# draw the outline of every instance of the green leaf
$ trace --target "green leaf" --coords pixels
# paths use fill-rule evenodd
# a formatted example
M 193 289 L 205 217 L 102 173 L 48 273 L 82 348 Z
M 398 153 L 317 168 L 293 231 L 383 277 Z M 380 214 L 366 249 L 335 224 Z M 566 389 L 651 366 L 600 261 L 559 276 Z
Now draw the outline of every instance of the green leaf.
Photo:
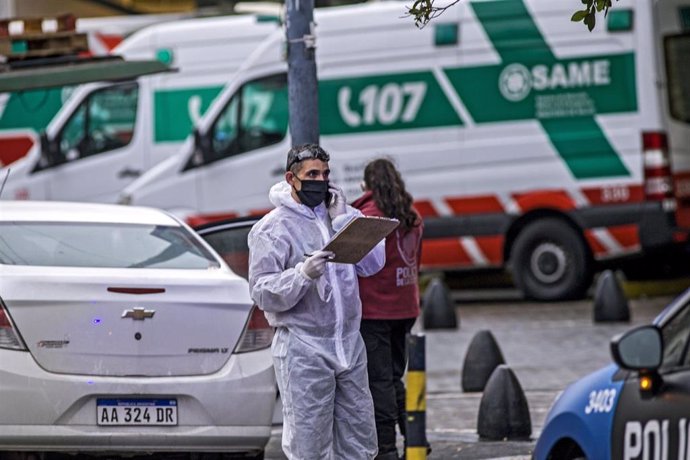
M 599 12 L 600 12 L 604 9 L 606 2 L 606 0 L 597 0 L 596 6 L 596 10 Z
M 578 22 L 584 20 L 588 13 L 588 11 L 586 10 L 579 10 L 574 13 L 571 18 L 571 21 L 576 22 Z
M 590 32 L 594 29 L 596 19 L 595 12 L 592 10 L 587 16 L 585 20 L 587 25 Z

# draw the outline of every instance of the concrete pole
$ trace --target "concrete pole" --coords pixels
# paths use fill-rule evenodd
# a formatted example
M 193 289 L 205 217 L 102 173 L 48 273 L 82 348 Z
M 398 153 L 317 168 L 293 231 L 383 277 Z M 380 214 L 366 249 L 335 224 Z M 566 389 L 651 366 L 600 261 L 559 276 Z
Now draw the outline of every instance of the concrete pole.
M 314 0 L 286 0 L 286 25 L 288 64 L 288 90 L 290 133 L 293 145 L 319 142 L 318 85 L 316 68 L 314 27 L 313 18 Z

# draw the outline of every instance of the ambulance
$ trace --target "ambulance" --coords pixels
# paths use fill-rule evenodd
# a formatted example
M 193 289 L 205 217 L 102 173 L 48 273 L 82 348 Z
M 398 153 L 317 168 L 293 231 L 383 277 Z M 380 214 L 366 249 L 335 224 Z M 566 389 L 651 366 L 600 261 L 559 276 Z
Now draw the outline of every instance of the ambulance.
M 274 31 L 279 29 L 277 16 L 247 14 L 234 16 L 190 19 L 152 25 L 131 35 L 113 50 L 113 54 L 122 56 L 125 60 L 144 60 L 157 59 L 170 65 L 175 71 L 118 82 L 96 82 L 78 86 L 65 95 L 66 89 L 33 92 L 28 98 L 13 101 L 25 109 L 22 120 L 12 122 L 39 125 L 46 120 L 31 111 L 45 102 L 43 98 L 52 98 L 61 107 L 41 133 L 40 142 L 32 143 L 26 155 L 0 170 L 0 182 L 8 175 L 2 198 L 13 199 L 114 202 L 122 189 L 150 167 L 174 154 L 216 96 L 253 50 Z
M 600 262 L 611 262 L 685 244 L 690 226 L 690 0 L 628 0 L 616 4 L 590 34 L 580 23 L 570 22 L 573 4 L 548 0 L 471 0 L 457 4 L 419 31 L 400 2 L 388 1 L 316 11 L 315 21 L 321 143 L 331 154 L 331 179 L 344 188 L 349 199 L 357 198 L 364 165 L 377 156 L 394 159 L 425 221 L 422 267 L 431 270 L 509 268 L 518 287 L 530 298 L 541 300 L 570 299 L 584 295 Z M 289 145 L 284 31 L 277 31 L 255 50 L 214 102 L 177 154 L 155 167 L 122 191 L 120 202 L 161 207 L 173 211 L 195 225 L 221 219 L 261 215 L 269 211 L 268 189 L 282 179 Z

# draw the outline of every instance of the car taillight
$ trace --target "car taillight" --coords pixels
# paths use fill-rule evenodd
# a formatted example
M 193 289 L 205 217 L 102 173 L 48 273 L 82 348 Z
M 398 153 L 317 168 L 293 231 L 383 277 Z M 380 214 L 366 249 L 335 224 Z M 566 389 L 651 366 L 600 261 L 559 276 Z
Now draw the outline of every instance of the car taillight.
M 18 333 L 17 332 L 5 307 L 0 299 L 0 348 L 4 348 L 18 350 L 26 350 L 26 348 Z
M 643 156 L 645 180 L 645 196 L 647 200 L 657 201 L 661 201 L 665 210 L 674 210 L 676 206 L 672 173 L 667 137 L 666 133 L 662 132 L 646 132 L 642 134 L 643 138 Z
M 253 306 L 251 311 L 249 320 L 234 352 L 235 353 L 243 353 L 258 350 L 269 347 L 271 345 L 274 333 L 274 329 L 268 324 L 263 312 L 257 306 Z

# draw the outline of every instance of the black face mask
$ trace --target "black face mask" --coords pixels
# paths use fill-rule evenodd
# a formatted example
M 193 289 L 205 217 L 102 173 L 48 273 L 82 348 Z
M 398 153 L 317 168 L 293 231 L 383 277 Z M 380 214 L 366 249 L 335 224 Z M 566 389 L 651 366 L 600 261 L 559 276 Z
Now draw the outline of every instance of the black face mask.
M 307 206 L 312 209 L 325 201 L 328 194 L 328 181 L 312 180 L 301 180 L 296 177 L 302 183 L 301 190 L 297 191 L 295 188 L 296 193 L 302 204 Z

